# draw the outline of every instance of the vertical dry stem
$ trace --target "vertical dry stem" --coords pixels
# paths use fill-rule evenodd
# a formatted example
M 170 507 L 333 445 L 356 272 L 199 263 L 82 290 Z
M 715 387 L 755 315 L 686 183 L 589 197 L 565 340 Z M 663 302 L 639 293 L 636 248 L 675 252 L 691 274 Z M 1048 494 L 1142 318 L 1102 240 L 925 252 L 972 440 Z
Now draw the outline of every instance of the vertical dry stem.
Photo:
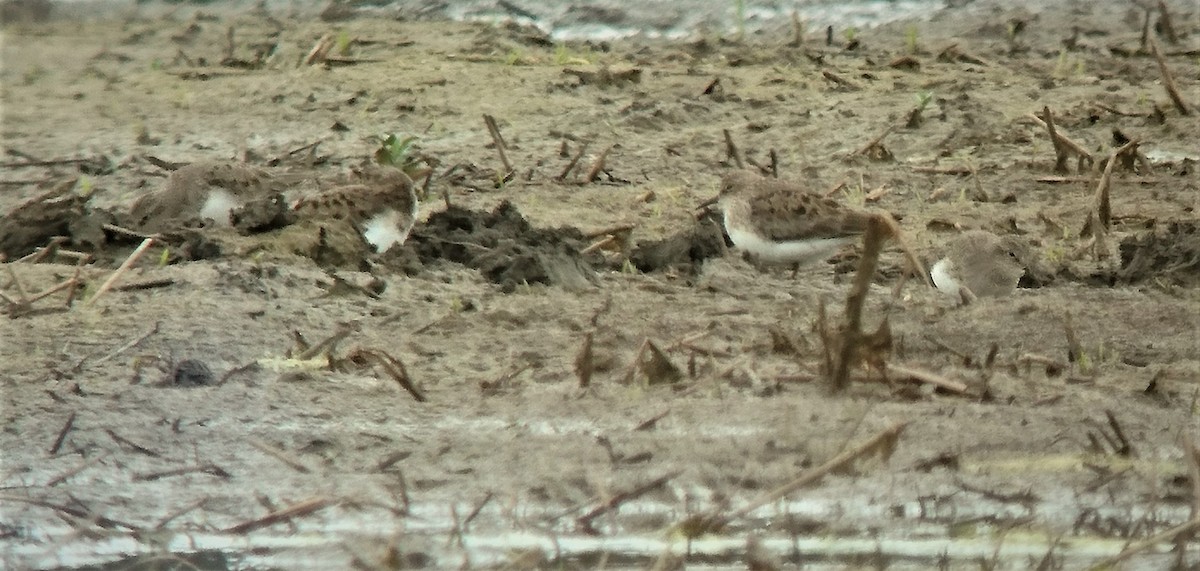
M 834 391 L 842 391 L 848 386 L 850 369 L 856 361 L 856 355 L 862 335 L 861 327 L 862 311 L 884 242 L 890 233 L 888 224 L 880 217 L 872 217 L 868 224 L 864 240 L 864 248 L 857 273 L 847 298 L 844 329 L 832 379 Z
M 1156 60 L 1166 90 L 1173 104 L 1181 114 L 1187 116 L 1191 115 L 1190 109 L 1182 98 L 1174 79 L 1155 41 L 1151 38 L 1149 41 L 1151 51 Z
M 483 117 L 486 126 L 492 138 L 495 147 L 504 167 L 506 175 L 514 170 L 506 154 L 506 144 L 503 139 L 493 116 L 484 113 Z

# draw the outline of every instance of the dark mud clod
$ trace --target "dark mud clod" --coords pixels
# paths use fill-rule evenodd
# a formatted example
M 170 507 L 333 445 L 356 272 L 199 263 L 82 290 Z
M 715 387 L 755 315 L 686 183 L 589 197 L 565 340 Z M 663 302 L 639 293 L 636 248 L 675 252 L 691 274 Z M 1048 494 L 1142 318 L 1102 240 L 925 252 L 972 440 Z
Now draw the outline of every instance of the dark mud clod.
M 1164 280 L 1169 283 L 1185 287 L 1200 287 L 1200 222 L 1189 220 L 1170 222 L 1163 230 L 1148 230 L 1123 239 L 1119 246 L 1121 265 L 1111 278 L 1120 283 L 1136 284 L 1154 280 Z
M 74 191 L 78 179 L 72 178 L 58 183 L 53 188 L 26 201 L 0 217 L 0 253 L 11 259 L 19 258 L 44 245 L 56 236 L 69 236 L 72 226 L 78 226 L 87 215 L 85 208 L 89 198 Z
M 575 228 L 536 229 L 526 220 L 512 203 L 506 201 L 489 213 L 468 210 L 455 206 L 432 215 L 424 226 L 416 228 L 410 241 L 423 264 L 446 260 L 477 269 L 489 280 L 501 286 L 503 291 L 510 292 L 522 284 L 538 284 L 557 285 L 570 289 L 582 289 L 591 286 L 595 279 L 591 264 L 577 252 L 586 247 L 584 235 Z
M 294 212 L 289 206 L 282 194 L 277 193 L 268 197 L 248 202 L 239 208 L 232 211 L 230 217 L 233 227 L 245 234 L 261 233 L 282 228 L 296 222 L 296 216 Z
M 209 385 L 213 383 L 215 379 L 214 374 L 207 364 L 202 361 L 195 359 L 185 359 L 176 364 L 168 380 L 168 383 L 175 386 L 189 388 Z
M 669 271 L 691 276 L 698 275 L 705 260 L 722 256 L 727 248 L 724 233 L 719 222 L 706 216 L 690 228 L 662 239 L 639 243 L 630 254 L 630 262 L 641 272 Z

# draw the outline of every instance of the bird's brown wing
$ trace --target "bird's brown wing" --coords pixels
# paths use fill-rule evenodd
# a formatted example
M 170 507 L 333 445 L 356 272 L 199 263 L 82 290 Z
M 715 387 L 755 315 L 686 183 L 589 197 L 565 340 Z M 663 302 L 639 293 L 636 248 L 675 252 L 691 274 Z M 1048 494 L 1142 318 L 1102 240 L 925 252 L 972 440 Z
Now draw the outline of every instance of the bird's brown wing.
M 228 162 L 202 162 L 185 166 L 173 173 L 171 177 L 176 177 L 224 189 L 237 196 L 251 196 L 267 192 L 273 184 L 272 176 L 268 171 L 242 163 Z
M 415 210 L 416 200 L 411 185 L 385 186 L 357 184 L 333 188 L 316 195 L 302 199 L 293 208 L 299 215 L 320 218 L 346 219 L 357 224 L 363 222 L 375 214 L 387 208 L 393 208 L 402 212 L 411 212 Z
M 211 187 L 208 167 L 213 165 L 209 163 L 193 163 L 172 172 L 166 179 L 160 189 L 144 195 L 135 202 L 131 209 L 131 215 L 136 226 L 143 227 L 151 227 L 184 217 L 189 213 L 195 212 L 203 202 Z
M 856 236 L 864 232 L 871 215 L 842 205 L 835 201 L 811 194 L 789 184 L 775 181 L 765 181 L 750 200 L 750 214 L 764 236 L 770 239 L 779 241 L 812 238 L 835 238 Z

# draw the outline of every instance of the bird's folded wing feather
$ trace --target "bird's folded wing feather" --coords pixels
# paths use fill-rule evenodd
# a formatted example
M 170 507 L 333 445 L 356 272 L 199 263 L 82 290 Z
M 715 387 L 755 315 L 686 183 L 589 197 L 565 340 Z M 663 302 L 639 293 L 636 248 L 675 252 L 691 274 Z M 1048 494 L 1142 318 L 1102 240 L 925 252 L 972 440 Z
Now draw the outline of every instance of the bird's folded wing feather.
M 753 197 L 750 202 L 750 218 L 756 221 L 760 231 L 767 238 L 779 241 L 818 238 L 836 238 L 857 236 L 865 231 L 870 215 L 843 206 L 834 201 L 804 192 L 769 192 Z

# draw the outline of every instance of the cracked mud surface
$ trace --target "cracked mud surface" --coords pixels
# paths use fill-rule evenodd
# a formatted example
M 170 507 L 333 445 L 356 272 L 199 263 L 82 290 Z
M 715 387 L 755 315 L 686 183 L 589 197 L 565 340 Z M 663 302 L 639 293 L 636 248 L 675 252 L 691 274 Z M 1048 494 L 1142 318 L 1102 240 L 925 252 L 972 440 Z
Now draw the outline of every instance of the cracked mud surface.
M 80 178 L 57 206 L 0 230 L 0 244 L 11 259 L 45 219 L 99 260 L 79 273 L 88 285 L 70 311 L 56 311 L 62 292 L 0 321 L 3 409 L 0 542 L 8 568 L 71 568 L 87 563 L 188 558 L 199 568 L 592 567 L 644 567 L 663 553 L 683 554 L 687 542 L 666 530 L 694 512 L 738 508 L 900 421 L 907 424 L 889 460 L 859 462 L 694 542 L 690 563 L 739 567 L 760 547 L 787 565 L 930 567 L 943 552 L 955 569 L 997 556 L 1005 569 L 1033 566 L 1046 555 L 1067 569 L 1098 562 L 1135 540 L 1187 521 L 1192 492 L 1182 442 L 1200 438 L 1193 406 L 1200 387 L 1197 115 L 1182 116 L 1166 98 L 1153 57 L 1138 52 L 1142 13 L 1102 4 L 1025 10 L 971 4 L 915 25 L 897 24 L 859 32 L 853 51 L 814 32 L 798 47 L 786 26 L 733 43 L 713 37 L 683 42 L 554 43 L 528 29 L 476 24 L 357 20 L 340 23 L 356 65 L 296 66 L 331 24 L 261 15 L 9 25 L 4 37 L 2 213 L 72 177 Z M 819 307 L 839 319 L 857 257 L 856 250 L 799 272 L 756 268 L 722 249 L 711 219 L 696 213 L 728 168 L 725 128 L 746 160 L 767 166 L 773 150 L 782 176 L 892 212 L 928 261 L 959 228 L 982 228 L 1021 239 L 1039 258 L 1014 296 L 962 306 L 912 281 L 891 298 L 905 266 L 896 248 L 886 250 L 864 314 L 870 331 L 887 315 L 894 343 L 888 364 L 937 374 L 968 388 L 961 395 L 863 367 L 848 392 L 832 395 L 823 379 Z M 301 196 L 336 184 L 390 133 L 416 134 L 421 154 L 438 163 L 417 226 L 405 247 L 374 258 L 351 232 L 295 224 L 254 233 L 195 229 L 167 253 L 155 247 L 92 306 L 83 305 L 139 242 L 104 229 L 165 176 L 145 155 L 176 162 L 232 159 L 309 176 L 287 193 Z M 1152 171 L 1114 169 L 1106 258 L 1097 261 L 1081 229 L 1094 206 L 1099 167 L 1059 174 L 1046 130 L 1029 117 L 1049 106 L 1060 129 L 1101 160 L 1118 147 L 1113 131 L 1138 140 Z M 1180 12 L 1178 46 L 1155 34 L 1183 94 L 1197 107 L 1197 14 Z M 0 280 L 5 295 L 34 294 L 75 275 L 71 258 L 8 265 Z M 516 173 L 507 181 L 481 115 L 496 117 Z M 648 338 L 673 366 L 628 373 Z M 659 477 L 666 482 L 610 512 L 587 514 Z M 299 352 L 341 330 L 331 358 L 298 359 Z M 1129 567 L 1168 567 L 1166 551 L 1135 555 Z M 590 334 L 590 384 L 581 389 L 576 364 Z M 288 506 L 305 508 L 282 522 L 246 525 Z M 397 362 L 427 400 L 420 402 L 397 383 Z M 266 44 L 275 50 L 258 68 L 238 68 Z M 929 100 L 918 125 L 905 126 L 923 93 Z M 881 149 L 857 151 L 894 124 Z M 608 148 L 594 182 L 581 182 Z M 1192 566 L 1200 559 L 1193 543 L 1181 557 Z M 76 162 L 27 167 L 30 158 Z M 578 167 L 558 179 L 585 143 Z

